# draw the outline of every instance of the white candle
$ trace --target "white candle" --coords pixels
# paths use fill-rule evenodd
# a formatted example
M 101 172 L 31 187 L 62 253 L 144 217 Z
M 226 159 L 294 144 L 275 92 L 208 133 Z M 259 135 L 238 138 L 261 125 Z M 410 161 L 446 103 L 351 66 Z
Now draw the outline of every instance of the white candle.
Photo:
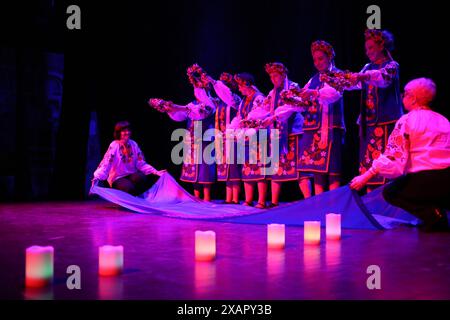
M 197 261 L 210 261 L 215 259 L 216 253 L 216 237 L 215 232 L 211 231 L 195 231 L 195 256 Z
M 304 224 L 304 243 L 307 244 L 320 244 L 321 226 L 320 221 L 305 221 Z
M 326 215 L 326 236 L 327 240 L 339 240 L 341 237 L 341 215 L 339 214 L 335 214 L 331 213 Z
M 50 246 L 43 247 L 39 246 L 33 246 L 26 249 L 26 287 L 44 287 L 51 283 L 53 278 L 54 262 L 54 248 Z
M 267 236 L 268 248 L 275 249 L 283 249 L 285 246 L 285 225 L 283 224 L 269 224 L 267 227 Z
M 118 275 L 122 273 L 124 260 L 123 250 L 123 246 L 116 246 L 107 245 L 99 247 L 99 274 L 102 276 L 111 276 Z

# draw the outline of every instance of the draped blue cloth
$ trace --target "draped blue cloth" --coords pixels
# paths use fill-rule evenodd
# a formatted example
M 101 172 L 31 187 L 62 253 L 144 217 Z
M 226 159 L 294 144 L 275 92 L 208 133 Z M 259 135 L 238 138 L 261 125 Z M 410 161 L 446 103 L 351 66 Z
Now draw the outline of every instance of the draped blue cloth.
M 326 214 L 331 213 L 341 214 L 341 222 L 342 228 L 375 230 L 380 229 L 390 229 L 402 225 L 408 225 L 413 226 L 418 224 L 418 220 L 410 214 L 399 208 L 389 205 L 382 197 L 382 187 L 362 197 L 345 186 L 308 199 L 282 205 L 278 207 L 266 210 L 262 210 L 240 205 L 228 205 L 206 202 L 196 198 L 183 189 L 169 173 L 164 173 L 150 190 L 139 196 L 135 197 L 119 190 L 94 186 L 91 190 L 91 194 L 95 194 L 109 201 L 135 212 L 155 214 L 171 217 L 190 219 L 198 219 L 222 222 L 257 224 L 279 223 L 294 226 L 303 226 L 304 221 L 320 221 L 324 228 Z

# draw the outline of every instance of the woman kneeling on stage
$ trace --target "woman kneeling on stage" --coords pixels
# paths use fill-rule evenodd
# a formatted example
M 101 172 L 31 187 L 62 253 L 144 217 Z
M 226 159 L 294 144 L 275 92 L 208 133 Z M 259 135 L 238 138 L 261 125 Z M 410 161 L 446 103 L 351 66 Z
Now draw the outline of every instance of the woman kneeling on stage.
M 404 107 L 409 113 L 401 117 L 397 122 L 393 131 L 389 137 L 388 144 L 384 153 L 373 161 L 372 167 L 368 171 L 352 180 L 349 186 L 353 189 L 360 190 L 373 176 L 380 175 L 390 179 L 395 178 L 390 184 L 386 185 L 383 191 L 383 196 L 387 202 L 395 206 L 399 207 L 420 218 L 423 222 L 421 229 L 425 231 L 448 231 L 448 219 L 445 209 L 450 209 L 450 123 L 444 116 L 431 110 L 430 105 L 436 95 L 436 85 L 431 79 L 421 78 L 410 81 L 405 87 L 403 98 Z
M 156 181 L 166 170 L 157 170 L 146 162 L 143 154 L 138 145 L 135 141 L 130 139 L 131 135 L 130 123 L 123 121 L 115 124 L 114 136 L 114 140 L 110 145 L 99 166 L 94 173 L 93 186 L 98 184 L 98 180 L 107 180 L 111 187 L 128 193 L 135 196 L 139 195 L 151 187 Z

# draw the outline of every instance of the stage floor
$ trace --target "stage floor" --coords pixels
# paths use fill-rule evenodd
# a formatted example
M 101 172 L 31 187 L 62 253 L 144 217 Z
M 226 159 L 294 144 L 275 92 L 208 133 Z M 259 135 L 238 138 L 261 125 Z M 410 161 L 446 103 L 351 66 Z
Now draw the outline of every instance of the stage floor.
M 186 220 L 133 213 L 101 200 L 82 202 L 0 204 L 0 299 L 168 299 L 172 300 L 211 299 L 287 300 L 302 299 L 450 299 L 450 233 L 425 234 L 411 228 L 404 228 L 388 231 L 343 230 L 342 241 L 326 242 L 323 228 L 321 246 L 303 246 L 303 227 L 286 227 L 286 249 L 282 251 L 266 250 L 266 226 Z M 54 283 L 49 289 L 37 291 L 25 289 L 25 249 L 33 245 L 52 245 L 55 249 Z M 121 277 L 98 277 L 98 247 L 107 244 L 124 245 L 125 269 Z M 194 234 L 196 230 L 212 230 L 216 232 L 217 244 L 217 259 L 213 262 L 196 262 L 194 258 Z M 69 265 L 78 265 L 81 269 L 81 290 L 69 290 L 66 285 L 67 275 L 66 270 Z M 381 289 L 369 290 L 366 283 L 371 274 L 366 273 L 370 265 L 379 265 L 381 272 Z

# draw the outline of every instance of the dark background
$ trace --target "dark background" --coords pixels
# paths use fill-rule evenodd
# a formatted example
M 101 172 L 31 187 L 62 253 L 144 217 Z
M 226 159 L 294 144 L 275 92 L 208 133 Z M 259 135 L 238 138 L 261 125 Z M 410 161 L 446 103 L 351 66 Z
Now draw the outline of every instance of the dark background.
M 160 97 L 187 104 L 193 96 L 185 71 L 190 64 L 197 62 L 216 78 L 223 72 L 252 72 L 256 77 L 258 86 L 265 94 L 271 89 L 270 81 L 262 66 L 269 61 L 282 61 L 290 70 L 290 79 L 304 85 L 314 72 L 309 48 L 312 41 L 322 39 L 333 44 L 337 55 L 336 64 L 339 68 L 359 71 L 366 62 L 363 33 L 366 27 L 367 7 L 372 4 L 381 6 L 381 28 L 390 30 L 396 38 L 396 48 L 392 56 L 400 63 L 402 87 L 410 79 L 424 76 L 434 78 L 438 87 L 438 98 L 433 106 L 447 117 L 449 58 L 447 17 L 443 2 L 427 1 L 419 4 L 409 1 L 334 1 L 328 0 L 298 1 L 131 1 L 123 2 L 39 0 L 1 3 L 0 12 L 0 200 L 79 199 L 86 197 L 89 180 L 110 142 L 115 122 L 126 119 L 132 122 L 134 139 L 140 144 L 149 163 L 159 169 L 165 168 L 178 178 L 180 169 L 171 163 L 170 152 L 175 143 L 170 141 L 171 131 L 185 124 L 172 122 L 168 117 L 150 109 L 145 102 L 151 97 Z M 347 129 L 343 182 L 347 183 L 357 172 L 357 128 L 355 123 L 359 106 L 359 92 L 347 92 L 345 96 L 345 113 Z M 75 3 L 81 7 L 81 30 L 67 30 L 66 25 L 66 7 Z M 300 197 L 295 182 L 284 185 L 283 201 Z M 214 195 L 222 198 L 224 186 L 221 182 L 214 187 Z

